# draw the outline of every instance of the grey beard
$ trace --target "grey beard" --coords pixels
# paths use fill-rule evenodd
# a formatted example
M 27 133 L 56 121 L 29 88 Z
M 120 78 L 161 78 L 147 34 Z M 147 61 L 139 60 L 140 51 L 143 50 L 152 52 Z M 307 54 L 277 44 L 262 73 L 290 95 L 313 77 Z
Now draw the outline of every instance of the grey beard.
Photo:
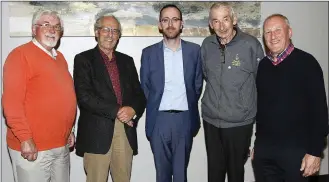
M 43 42 L 46 46 L 51 47 L 55 47 L 58 41 L 45 41 Z

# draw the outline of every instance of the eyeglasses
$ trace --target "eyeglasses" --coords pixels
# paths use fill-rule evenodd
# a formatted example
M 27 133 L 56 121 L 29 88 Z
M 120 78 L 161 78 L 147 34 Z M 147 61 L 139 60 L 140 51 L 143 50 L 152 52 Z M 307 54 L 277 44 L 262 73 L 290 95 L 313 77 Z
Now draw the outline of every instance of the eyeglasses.
M 181 22 L 181 19 L 176 17 L 175 17 L 171 19 L 169 18 L 164 18 L 160 20 L 161 23 L 166 24 L 171 23 L 175 24 L 179 22 L 180 20 Z
M 120 30 L 119 29 L 115 29 L 110 27 L 100 27 L 98 28 L 102 31 L 101 32 L 105 34 L 105 33 L 108 34 L 106 33 L 111 33 L 116 36 L 120 35 Z
M 62 29 L 61 25 L 51 25 L 48 23 L 44 23 L 42 24 L 35 24 L 35 25 L 45 28 L 47 30 L 55 29 L 53 30 L 57 31 L 62 31 Z

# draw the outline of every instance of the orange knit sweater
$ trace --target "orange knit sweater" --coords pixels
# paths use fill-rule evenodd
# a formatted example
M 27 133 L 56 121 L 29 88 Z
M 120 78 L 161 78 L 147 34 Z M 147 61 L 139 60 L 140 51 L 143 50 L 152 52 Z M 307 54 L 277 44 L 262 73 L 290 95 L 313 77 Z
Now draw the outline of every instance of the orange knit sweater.
M 7 143 L 9 147 L 15 150 L 20 150 L 20 142 L 33 138 L 38 150 L 41 151 L 63 146 L 67 143 L 67 139 L 71 131 L 74 121 L 76 113 L 76 99 L 72 77 L 69 72 L 67 63 L 63 55 L 57 51 L 57 56 L 56 61 L 32 42 L 29 42 L 14 49 L 8 56 L 4 65 L 3 72 L 3 91 L 2 102 L 5 116 L 8 127 L 7 132 Z

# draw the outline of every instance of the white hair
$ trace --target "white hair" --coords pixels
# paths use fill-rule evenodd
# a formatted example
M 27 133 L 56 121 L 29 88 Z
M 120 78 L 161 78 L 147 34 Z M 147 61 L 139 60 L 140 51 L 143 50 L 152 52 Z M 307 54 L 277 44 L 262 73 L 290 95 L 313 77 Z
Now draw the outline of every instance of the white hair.
M 217 2 L 219 3 L 214 3 L 210 8 L 209 15 L 209 19 L 211 22 L 212 18 L 212 14 L 211 14 L 213 9 L 217 9 L 223 7 L 228 8 L 230 11 L 230 17 L 232 20 L 237 17 L 231 4 L 227 2 Z
M 60 21 L 61 27 L 64 28 L 63 22 L 58 12 L 56 11 L 46 9 L 42 9 L 38 11 L 33 14 L 32 22 L 32 26 L 36 24 L 40 19 L 41 17 L 45 15 L 49 15 L 57 17 Z
M 112 17 L 118 22 L 119 26 L 120 33 L 122 29 L 121 27 L 121 24 L 117 17 L 113 15 L 111 10 L 109 9 L 104 9 L 102 10 L 98 13 L 95 15 L 94 32 L 95 31 L 101 27 L 101 20 L 105 17 Z

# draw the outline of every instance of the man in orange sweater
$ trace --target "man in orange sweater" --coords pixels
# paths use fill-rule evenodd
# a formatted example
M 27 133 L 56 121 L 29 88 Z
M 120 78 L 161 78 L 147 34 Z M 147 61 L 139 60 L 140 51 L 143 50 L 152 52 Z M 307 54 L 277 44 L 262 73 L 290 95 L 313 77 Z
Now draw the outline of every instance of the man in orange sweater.
M 2 102 L 5 116 L 8 127 L 7 134 L 7 142 L 12 163 L 15 181 L 20 182 L 69 182 L 69 167 L 70 161 L 69 148 L 74 145 L 74 135 L 71 131 L 74 123 L 76 112 L 76 98 L 72 78 L 69 72 L 67 63 L 63 55 L 54 49 L 63 32 L 63 24 L 57 12 L 46 10 L 34 13 L 32 21 L 32 26 L 33 40 L 14 49 L 8 56 L 4 65 L 3 80 L 3 93 Z

